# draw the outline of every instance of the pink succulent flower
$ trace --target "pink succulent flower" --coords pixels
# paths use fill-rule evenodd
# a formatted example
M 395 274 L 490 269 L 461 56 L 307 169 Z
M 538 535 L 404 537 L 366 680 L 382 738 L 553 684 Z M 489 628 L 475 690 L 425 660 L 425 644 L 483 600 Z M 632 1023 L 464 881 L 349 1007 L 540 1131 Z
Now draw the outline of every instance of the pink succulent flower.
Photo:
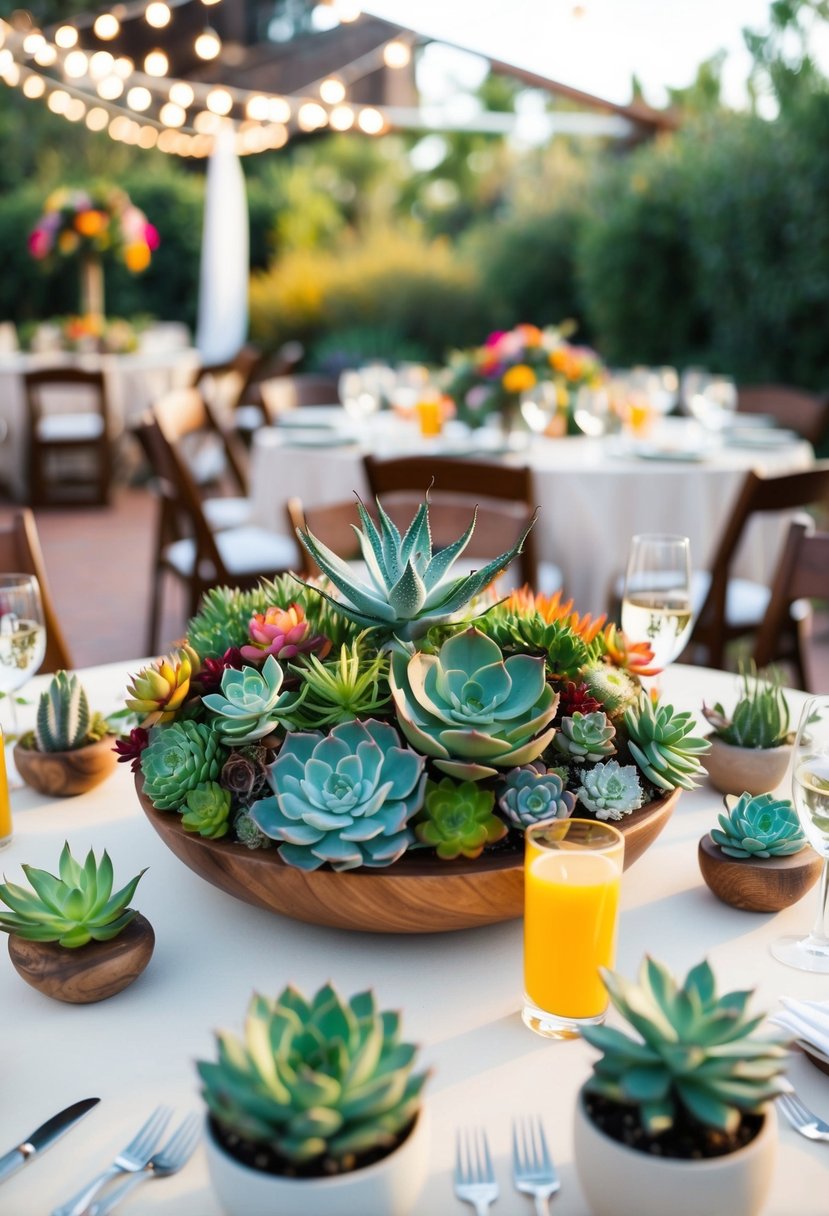
M 318 636 L 309 636 L 309 624 L 300 605 L 295 603 L 286 609 L 276 606 L 269 607 L 266 612 L 255 614 L 249 624 L 251 644 L 241 647 L 241 655 L 245 660 L 262 661 L 270 654 L 283 661 L 314 649 L 319 649 L 325 640 Z

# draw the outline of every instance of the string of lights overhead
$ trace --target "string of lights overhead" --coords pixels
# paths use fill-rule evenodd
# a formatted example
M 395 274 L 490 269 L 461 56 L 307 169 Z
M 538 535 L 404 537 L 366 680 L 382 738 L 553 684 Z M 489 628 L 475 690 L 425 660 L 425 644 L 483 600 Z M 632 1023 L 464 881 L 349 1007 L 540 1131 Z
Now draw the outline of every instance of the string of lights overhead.
M 109 11 L 69 20 L 49 30 L 22 28 L 0 18 L 0 79 L 30 100 L 44 102 L 52 112 L 75 124 L 82 122 L 93 132 L 106 132 L 115 140 L 184 157 L 209 156 L 219 129 L 229 126 L 235 133 L 237 150 L 241 156 L 283 147 L 292 135 L 328 128 L 338 133 L 353 130 L 377 136 L 390 126 L 384 107 L 351 103 L 348 91 L 356 81 L 383 67 L 400 70 L 411 62 L 413 37 L 396 36 L 342 67 L 336 75 L 308 83 L 301 95 L 283 95 L 170 76 L 170 57 L 160 44 L 147 51 L 139 64 L 109 49 L 127 21 L 142 17 L 151 30 L 166 31 L 177 9 L 192 0 L 135 0 Z M 196 36 L 192 48 L 197 58 L 206 62 L 220 58 L 222 41 L 209 24 L 209 10 L 222 0 L 198 0 L 205 10 L 206 24 Z M 355 21 L 361 14 L 353 0 L 334 0 L 333 6 L 338 22 Z M 94 46 L 81 47 L 81 37 L 94 39 Z

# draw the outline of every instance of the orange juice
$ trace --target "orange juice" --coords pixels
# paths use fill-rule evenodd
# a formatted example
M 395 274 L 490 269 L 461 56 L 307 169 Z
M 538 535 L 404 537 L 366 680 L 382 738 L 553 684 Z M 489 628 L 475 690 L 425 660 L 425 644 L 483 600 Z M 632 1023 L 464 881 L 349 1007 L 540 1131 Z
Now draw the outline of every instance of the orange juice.
M 431 437 L 441 435 L 443 424 L 443 407 L 440 398 L 436 397 L 421 400 L 417 402 L 416 411 L 421 433 L 424 436 Z
M 620 833 L 608 825 L 584 820 L 566 820 L 528 830 L 526 838 L 524 958 L 525 1004 L 524 1021 L 539 1033 L 558 1034 L 577 1033 L 579 1021 L 600 1020 L 609 1002 L 598 968 L 613 967 L 624 843 Z
M 0 731 L 0 849 L 12 840 L 12 826 L 9 791 L 6 768 L 5 755 L 5 744 L 2 733 Z

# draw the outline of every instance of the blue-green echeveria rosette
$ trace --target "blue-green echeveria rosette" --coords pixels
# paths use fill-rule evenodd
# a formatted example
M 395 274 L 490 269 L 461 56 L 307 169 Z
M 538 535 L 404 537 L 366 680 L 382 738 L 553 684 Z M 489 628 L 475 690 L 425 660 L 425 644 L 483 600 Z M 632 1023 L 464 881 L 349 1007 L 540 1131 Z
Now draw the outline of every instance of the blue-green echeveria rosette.
M 632 766 L 621 766 L 615 759 L 581 770 L 581 784 L 577 792 L 578 800 L 600 820 L 618 820 L 640 808 L 643 802 L 643 791 L 636 768 Z
M 602 710 L 584 714 L 576 710 L 571 716 L 566 716 L 561 719 L 554 743 L 555 749 L 570 759 L 589 761 L 600 761 L 614 754 L 616 750 L 614 739 L 617 730 Z
M 800 852 L 808 843 L 791 800 L 775 798 L 770 792 L 753 796 L 746 791 L 730 804 L 728 796 L 724 800 L 727 813 L 718 815 L 720 827 L 712 829 L 711 837 L 725 855 L 737 858 L 766 858 L 791 855 Z
M 153 728 L 148 746 L 141 753 L 141 769 L 144 779 L 144 792 L 156 808 L 164 810 L 178 810 L 185 801 L 189 792 L 208 782 L 217 781 L 227 754 L 216 734 L 206 725 L 190 720 L 184 720 Z
M 545 659 L 522 654 L 505 659 L 497 644 L 473 627 L 447 638 L 436 654 L 418 652 L 411 656 L 395 652 L 391 658 L 390 683 L 400 728 L 413 747 L 434 760 L 435 767 L 460 780 L 477 780 L 496 775 L 499 768 L 519 766 L 537 759 L 552 739 L 556 729 L 550 726 L 559 698 L 545 679 Z
M 538 823 L 554 819 L 563 819 L 572 815 L 576 800 L 575 795 L 566 790 L 561 776 L 553 770 L 547 771 L 544 766 L 537 763 L 521 768 L 517 768 L 506 774 L 498 799 L 499 808 L 511 825 L 521 830 Z
M 360 866 L 383 867 L 396 861 L 414 840 L 408 822 L 423 804 L 425 759 L 403 745 L 393 726 L 372 719 L 364 722 L 354 721 L 337 725 L 326 735 L 318 731 L 289 733 L 268 776 L 274 795 L 252 804 L 250 817 L 264 834 L 280 844 L 279 851 L 282 861 L 305 870 L 315 870 L 327 862 L 338 872 Z
M 218 717 L 217 729 L 223 740 L 230 745 L 235 745 L 254 742 L 286 723 L 292 709 L 300 704 L 303 694 L 282 691 L 283 671 L 273 655 L 269 655 L 261 669 L 247 665 L 240 670 L 229 667 L 222 673 L 221 693 L 212 693 L 203 697 L 204 706 Z

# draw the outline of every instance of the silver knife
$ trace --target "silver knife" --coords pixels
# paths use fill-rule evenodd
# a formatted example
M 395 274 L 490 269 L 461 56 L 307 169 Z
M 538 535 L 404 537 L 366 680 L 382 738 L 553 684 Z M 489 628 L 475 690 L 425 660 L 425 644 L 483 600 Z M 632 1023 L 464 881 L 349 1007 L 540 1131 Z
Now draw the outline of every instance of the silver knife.
M 0 1183 L 35 1156 L 49 1147 L 95 1106 L 101 1100 L 97 1097 L 83 1100 L 73 1104 L 51 1118 L 39 1127 L 24 1141 L 0 1158 Z

